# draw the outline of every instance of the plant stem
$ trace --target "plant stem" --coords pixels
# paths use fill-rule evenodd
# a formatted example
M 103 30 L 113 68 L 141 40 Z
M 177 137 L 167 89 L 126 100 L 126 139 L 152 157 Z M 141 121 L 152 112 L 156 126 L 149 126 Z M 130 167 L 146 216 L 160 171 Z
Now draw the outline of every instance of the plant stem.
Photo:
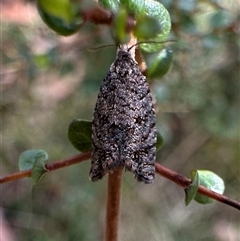
M 121 185 L 122 169 L 119 168 L 114 171 L 114 173 L 108 175 L 108 191 L 106 217 L 105 240 L 106 241 L 117 241 L 118 239 L 118 231 L 120 206 L 121 190 Z
M 85 153 L 79 154 L 71 157 L 60 160 L 56 162 L 46 164 L 45 167 L 49 172 L 52 171 L 75 164 L 85 161 L 91 158 L 91 152 L 87 152 Z M 158 163 L 155 163 L 156 171 L 156 173 L 168 179 L 185 188 L 189 186 L 191 182 L 191 180 L 163 166 Z M 198 191 L 200 193 L 215 200 L 240 210 L 240 202 L 237 201 L 225 196 L 212 191 L 202 186 L 199 186 Z M 12 174 L 2 177 L 0 177 L 0 184 L 1 184 L 19 179 L 26 177 L 31 177 L 31 170 L 25 170 L 27 171 L 23 171 Z M 114 180 L 113 184 L 116 185 L 115 183 L 117 179 L 115 177 Z M 119 186 L 119 194 L 120 192 L 120 184 Z M 115 174 L 113 174 L 112 174 L 108 176 L 110 176 Z
M 91 8 L 85 9 L 83 10 L 79 13 L 85 22 L 87 21 L 90 22 L 97 24 L 101 24 L 112 25 L 114 21 L 114 14 L 112 11 L 104 9 L 98 6 L 96 6 Z M 128 16 L 128 17 L 125 24 L 126 26 L 126 30 L 129 34 L 132 31 L 135 25 L 135 21 L 133 17 L 132 16 Z
M 158 163 L 155 163 L 156 173 L 167 178 L 168 179 L 185 188 L 189 186 L 191 184 L 191 180 L 163 166 Z M 233 207 L 239 210 L 240 210 L 240 203 L 223 195 L 222 195 L 211 190 L 206 188 L 206 187 L 200 185 L 198 188 L 198 192 L 202 194 L 215 200 Z
M 48 172 L 51 171 L 53 171 L 68 166 L 85 161 L 91 158 L 91 152 L 86 152 L 74 156 L 63 159 L 56 162 L 51 163 L 47 163 L 45 166 Z M 26 177 L 31 177 L 31 170 L 24 170 L 4 177 L 0 177 L 0 184 L 19 179 Z

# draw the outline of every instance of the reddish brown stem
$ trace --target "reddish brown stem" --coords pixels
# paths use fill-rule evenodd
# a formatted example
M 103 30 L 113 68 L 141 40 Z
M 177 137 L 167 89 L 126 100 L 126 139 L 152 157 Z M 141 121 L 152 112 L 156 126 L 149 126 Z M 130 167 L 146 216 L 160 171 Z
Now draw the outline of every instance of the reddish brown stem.
M 189 186 L 191 182 L 191 180 L 167 168 L 160 165 L 160 164 L 156 163 L 155 165 L 156 169 L 156 172 L 162 176 L 166 177 L 168 179 L 185 188 Z M 49 163 L 45 166 L 48 171 L 52 171 L 81 162 L 88 160 L 91 156 L 91 152 L 87 152 L 82 154 L 81 154 L 52 163 Z M 240 203 L 223 195 L 221 195 L 210 190 L 202 186 L 198 187 L 198 192 L 206 196 L 233 207 L 239 210 L 240 210 Z M 25 170 L 27 171 L 23 171 L 19 172 L 3 177 L 0 178 L 0 184 L 31 176 L 31 170 Z
M 7 175 L 9 176 L 1 177 L 0 180 L 0 184 L 12 181 L 19 179 L 21 179 L 25 177 L 30 177 L 31 175 L 31 170 L 27 170 L 25 171 L 21 171 L 13 174 Z
M 100 24 L 111 24 L 113 19 L 113 15 L 111 11 L 106 10 L 98 6 L 96 6 L 96 7 L 88 9 L 85 10 L 81 12 L 81 17 L 86 21 L 87 21 Z
M 48 171 L 51 171 L 62 168 L 66 166 L 74 165 L 74 164 L 82 162 L 90 159 L 91 157 L 91 152 L 84 152 L 86 153 L 82 153 L 69 158 L 64 159 L 57 162 L 45 164 L 47 165 L 45 166 Z
M 179 185 L 185 188 L 186 187 L 187 187 L 191 184 L 191 180 L 171 170 L 163 166 L 158 163 L 155 163 L 156 172 L 162 176 L 163 176 Z
M 116 169 L 113 174 L 109 174 L 108 179 L 108 192 L 107 205 L 106 220 L 105 237 L 105 241 L 117 241 L 118 239 L 118 232 L 120 205 L 121 189 L 121 185 L 122 169 Z
M 81 162 L 88 160 L 91 156 L 91 152 L 87 152 L 85 153 L 79 154 L 75 156 L 71 157 L 55 162 L 46 164 L 45 167 L 47 170 L 48 171 L 52 171 L 68 166 Z M 30 177 L 31 175 L 31 170 L 28 170 L 19 172 L 3 177 L 0 178 L 0 184 L 11 181 L 19 179 L 26 177 Z
M 159 163 L 155 163 L 156 172 L 162 176 L 163 176 L 181 186 L 185 188 L 189 186 L 191 184 L 191 180 L 169 169 L 160 165 Z M 224 203 L 237 209 L 240 210 L 240 203 L 225 196 L 212 191 L 203 186 L 199 186 L 198 188 L 198 192 L 217 201 Z
M 97 24 L 99 24 L 112 25 L 114 21 L 114 14 L 110 11 L 102 8 L 98 6 L 95 6 L 95 7 L 83 10 L 80 14 L 81 14 L 81 16 L 84 20 L 85 21 L 91 22 Z M 135 25 L 135 21 L 133 17 L 129 16 L 126 21 L 126 31 L 129 33 L 133 29 Z

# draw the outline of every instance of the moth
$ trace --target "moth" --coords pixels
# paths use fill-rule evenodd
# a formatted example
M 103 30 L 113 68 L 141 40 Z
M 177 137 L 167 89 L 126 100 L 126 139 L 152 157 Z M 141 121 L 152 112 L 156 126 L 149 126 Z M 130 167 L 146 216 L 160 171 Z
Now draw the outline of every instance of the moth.
M 128 47 L 121 47 L 118 50 L 116 59 L 111 66 L 101 85 L 95 107 L 92 125 L 92 139 L 93 147 L 90 174 L 90 180 L 95 181 L 100 180 L 105 174 L 113 172 L 117 168 L 122 168 L 133 173 L 137 180 L 148 184 L 153 182 L 155 175 L 156 143 L 157 139 L 156 118 L 155 112 L 153 107 L 152 96 L 146 78 L 141 72 Z

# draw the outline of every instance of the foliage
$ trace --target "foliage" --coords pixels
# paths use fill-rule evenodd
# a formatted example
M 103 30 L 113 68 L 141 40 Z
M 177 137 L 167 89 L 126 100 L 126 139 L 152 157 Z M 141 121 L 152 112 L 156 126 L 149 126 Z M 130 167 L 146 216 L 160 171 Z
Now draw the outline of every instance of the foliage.
M 170 43 L 174 55 L 171 71 L 162 77 L 154 78 L 151 87 L 156 100 L 157 124 L 165 143 L 158 155 L 157 161 L 182 174 L 194 169 L 201 170 L 209 169 L 224 179 L 227 194 L 240 200 L 238 189 L 240 184 L 239 173 L 239 132 L 239 48 L 237 25 L 239 14 L 235 5 L 224 1 L 166 1 L 161 1 L 170 14 L 172 23 L 171 39 L 176 39 L 177 43 Z M 23 23 L 19 21 L 10 22 L 5 18 L 2 24 L 2 42 L 1 46 L 3 79 L 1 86 L 2 145 L 1 157 L 2 175 L 16 171 L 18 157 L 24 150 L 39 148 L 46 150 L 52 161 L 78 153 L 68 141 L 67 130 L 69 123 L 75 118 L 92 119 L 92 114 L 99 86 L 115 57 L 115 49 L 102 49 L 95 52 L 79 51 L 84 46 L 93 47 L 111 43 L 112 39 L 109 29 L 88 23 L 80 27 L 81 33 L 67 38 L 58 36 L 46 27 L 36 15 L 31 21 Z M 31 191 L 31 183 L 27 180 L 1 185 L 1 200 L 5 218 L 10 224 L 18 240 L 100 240 L 104 224 L 104 217 L 106 190 L 106 179 L 94 184 L 88 181 L 89 168 L 90 164 L 86 162 L 45 176 Z M 158 176 L 154 185 L 150 188 L 135 182 L 130 173 L 124 173 L 120 240 L 149 240 L 150 235 L 152 240 L 221 240 L 221 238 L 237 240 L 239 221 L 239 214 L 233 210 L 216 203 L 207 206 L 191 202 L 186 208 L 183 201 L 184 194 L 176 187 Z
M 19 156 L 19 167 L 20 171 L 23 171 L 31 169 L 32 170 L 32 174 L 31 176 L 33 179 L 35 183 L 37 183 L 46 171 L 45 165 L 48 159 L 48 154 L 43 150 L 28 150 L 24 152 Z

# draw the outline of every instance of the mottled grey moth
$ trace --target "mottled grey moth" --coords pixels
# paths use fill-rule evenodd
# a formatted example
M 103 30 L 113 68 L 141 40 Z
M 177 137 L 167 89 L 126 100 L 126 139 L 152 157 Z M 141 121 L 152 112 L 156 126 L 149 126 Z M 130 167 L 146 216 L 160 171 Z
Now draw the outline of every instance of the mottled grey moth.
M 157 132 L 155 124 L 156 120 L 155 112 L 153 106 L 151 93 L 146 78 L 141 72 L 130 51 L 130 48 L 122 47 L 118 51 L 116 60 L 112 64 L 108 73 L 101 85 L 97 100 L 95 107 L 92 128 L 93 132 L 92 137 L 93 147 L 90 174 L 90 180 L 95 181 L 101 179 L 105 174 L 113 172 L 116 168 L 123 168 L 134 173 L 137 180 L 148 184 L 154 182 L 155 172 L 155 168 Z

